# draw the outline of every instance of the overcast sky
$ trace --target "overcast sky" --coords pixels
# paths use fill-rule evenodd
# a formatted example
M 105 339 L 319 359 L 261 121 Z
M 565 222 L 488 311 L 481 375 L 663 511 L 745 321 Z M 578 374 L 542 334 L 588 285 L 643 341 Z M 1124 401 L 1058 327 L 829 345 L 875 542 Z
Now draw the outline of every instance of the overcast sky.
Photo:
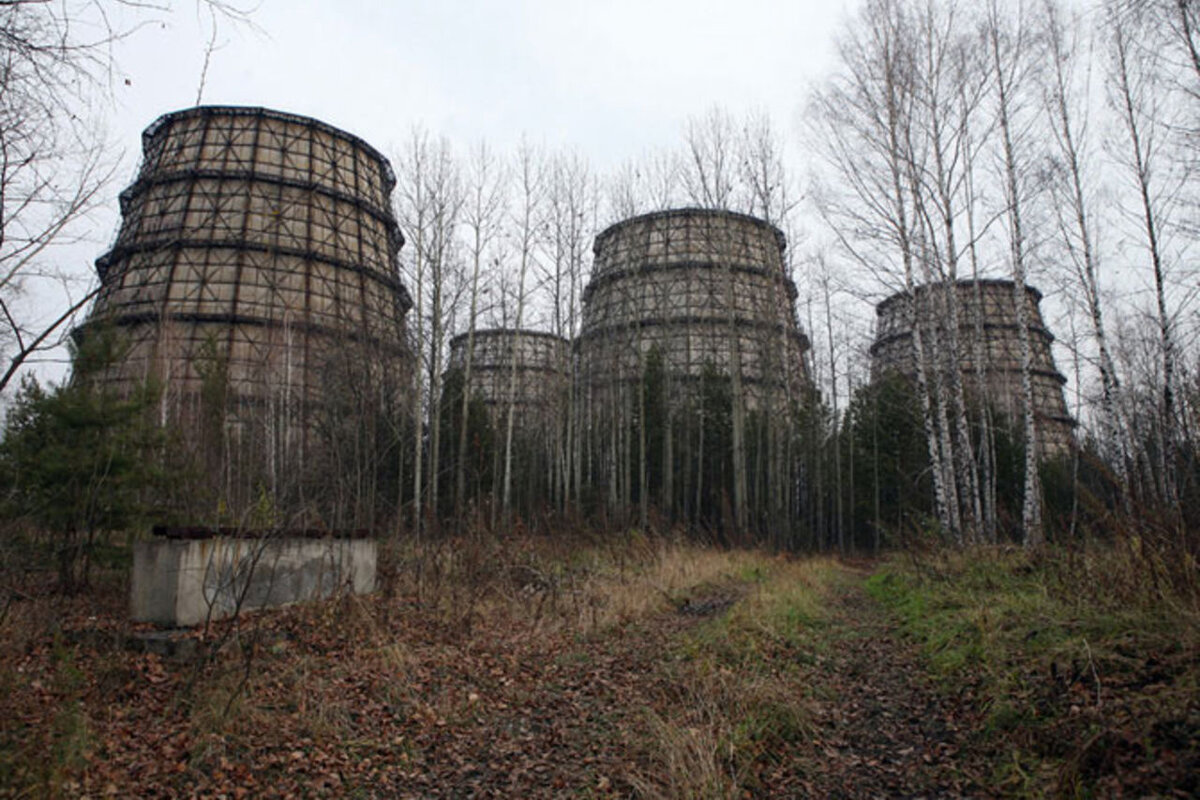
M 781 131 L 790 132 L 806 87 L 827 68 L 832 56 L 832 35 L 843 15 L 841 0 L 594 0 L 585 3 L 572 0 L 405 0 L 262 0 L 251 17 L 257 30 L 221 23 L 202 98 L 204 103 L 260 105 L 313 116 L 354 133 L 387 152 L 416 123 L 464 145 L 484 137 L 502 150 L 525 134 L 552 147 L 575 147 L 601 171 L 655 147 L 677 143 L 683 122 L 717 104 L 734 113 L 766 108 Z M 184 0 L 164 24 L 138 32 L 118 52 L 117 106 L 112 131 L 136 157 L 139 131 L 161 113 L 196 104 L 209 21 Z
M 90 219 L 91 235 L 59 254 L 78 283 L 71 291 L 77 297 L 96 279 L 92 263 L 114 239 L 120 223 L 117 194 L 132 181 L 141 157 L 141 131 L 161 114 L 195 105 L 204 73 L 202 103 L 263 106 L 314 117 L 358 135 L 390 156 L 414 126 L 421 126 L 462 148 L 484 138 L 499 152 L 511 151 L 523 135 L 552 149 L 574 148 L 600 173 L 659 149 L 680 145 L 685 122 L 717 105 L 738 117 L 749 111 L 766 111 L 794 154 L 797 149 L 797 115 L 809 86 L 832 67 L 834 36 L 852 0 L 592 0 L 399 0 L 225 0 L 252 10 L 249 25 L 218 18 L 216 47 L 204 74 L 205 51 L 213 25 L 204 2 L 177 0 L 168 14 L 114 6 L 114 28 L 142 25 L 113 48 L 116 65 L 106 133 L 122 159 L 104 205 Z M 59 380 L 67 371 L 67 352 L 60 348 L 30 363 L 41 379 Z M 58 284 L 27 295 L 52 320 L 64 305 Z

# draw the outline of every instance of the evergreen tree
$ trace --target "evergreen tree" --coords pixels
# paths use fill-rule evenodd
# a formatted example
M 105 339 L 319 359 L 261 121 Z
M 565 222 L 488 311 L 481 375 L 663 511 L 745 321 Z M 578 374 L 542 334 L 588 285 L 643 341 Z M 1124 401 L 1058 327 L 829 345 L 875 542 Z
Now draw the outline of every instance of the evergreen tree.
M 135 528 L 159 517 L 172 482 L 182 474 L 163 459 L 168 433 L 156 425 L 151 414 L 159 394 L 157 387 L 147 384 L 127 398 L 91 384 L 89 379 L 99 368 L 120 356 L 121 345 L 110 330 L 92 330 L 74 351 L 74 376 L 70 382 L 46 390 L 31 378 L 25 379 L 5 422 L 4 438 L 0 443 L 0 499 L 7 517 L 25 519 L 52 539 L 62 590 L 74 591 L 87 585 L 93 549 L 102 533 Z

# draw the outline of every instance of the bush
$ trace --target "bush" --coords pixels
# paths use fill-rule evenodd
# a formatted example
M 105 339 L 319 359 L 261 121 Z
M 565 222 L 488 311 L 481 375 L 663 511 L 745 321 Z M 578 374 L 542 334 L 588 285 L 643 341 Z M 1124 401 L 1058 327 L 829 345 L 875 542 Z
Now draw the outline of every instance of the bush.
M 121 354 L 112 334 L 99 330 L 74 353 L 75 374 L 69 382 L 45 390 L 34 379 L 25 379 L 8 415 L 0 448 L 0 507 L 7 518 L 24 520 L 32 527 L 50 535 L 62 590 L 73 591 L 86 585 L 99 533 L 137 527 L 158 511 L 158 500 L 173 474 L 164 464 L 166 432 L 154 423 L 151 413 L 159 394 L 153 386 L 144 386 L 127 398 L 91 386 L 87 377 Z

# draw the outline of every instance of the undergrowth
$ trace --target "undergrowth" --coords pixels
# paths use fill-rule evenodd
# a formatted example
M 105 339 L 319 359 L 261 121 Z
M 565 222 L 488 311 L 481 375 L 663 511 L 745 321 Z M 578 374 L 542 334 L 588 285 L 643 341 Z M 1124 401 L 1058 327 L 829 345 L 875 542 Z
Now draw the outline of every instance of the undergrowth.
M 1200 792 L 1198 753 L 1200 620 L 1186 601 L 1122 580 L 1129 568 L 1121 551 L 1044 551 L 1033 556 L 1020 551 L 988 549 L 920 557 L 894 556 L 868 579 L 868 591 L 896 614 L 904 630 L 921 644 L 929 663 L 949 689 L 973 698 L 983 713 L 982 734 L 996 755 L 995 787 L 1015 794 L 1077 796 L 1112 793 L 1127 785 L 1186 787 L 1187 791 Z M 1129 585 L 1130 591 L 1113 591 L 1115 585 Z
M 735 588 L 744 595 L 728 609 L 681 636 L 668 662 L 671 688 L 656 710 L 649 712 L 654 742 L 655 773 L 634 782 L 644 796 L 716 798 L 737 797 L 761 788 L 763 773 L 785 759 L 788 747 L 812 733 L 803 671 L 822 638 L 814 635 L 825 622 L 822 594 L 839 569 L 831 560 L 796 561 L 764 558 L 737 573 Z
M 603 537 L 496 537 L 480 535 L 424 541 L 411 538 L 385 545 L 385 593 L 414 599 L 424 611 L 465 636 L 478 626 L 508 626 L 525 634 L 567 631 L 582 634 L 594 634 L 638 617 L 686 604 L 689 594 L 730 580 L 740 574 L 752 574 L 760 558 L 751 551 L 719 550 L 675 537 L 651 536 L 631 531 Z
M 624 704 L 610 712 L 645 759 L 635 768 L 626 761 L 597 776 L 626 792 L 642 778 L 645 795 L 721 796 L 778 742 L 800 735 L 804 713 L 772 659 L 801 642 L 803 626 L 817 614 L 810 593 L 816 577 L 799 564 L 753 551 L 710 548 L 680 538 L 627 533 L 607 537 L 407 538 L 386 543 L 380 593 L 370 597 L 346 596 L 238 616 L 194 632 L 201 656 L 188 664 L 124 650 L 119 643 L 132 629 L 123 609 L 126 584 L 119 557 L 101 570 L 89 596 L 24 593 L 0 622 L 0 715 L 15 722 L 0 734 L 0 796 L 39 796 L 227 793 L 236 785 L 255 794 L 314 774 L 313 791 L 337 793 L 379 781 L 378 769 L 395 782 L 438 754 L 431 744 L 447 733 L 474 745 L 492 720 L 521 720 L 523 705 L 535 706 L 545 689 L 532 678 L 548 663 L 576 664 L 579 673 L 611 651 L 620 652 L 622 669 L 635 661 L 638 629 L 702 629 L 671 661 L 650 652 L 645 682 L 656 687 L 672 681 L 673 695 L 656 697 L 652 711 Z M 659 769 L 667 764 L 678 788 L 660 780 Z M 711 766 L 708 788 L 696 758 Z M 599 766 L 576 768 L 584 778 Z

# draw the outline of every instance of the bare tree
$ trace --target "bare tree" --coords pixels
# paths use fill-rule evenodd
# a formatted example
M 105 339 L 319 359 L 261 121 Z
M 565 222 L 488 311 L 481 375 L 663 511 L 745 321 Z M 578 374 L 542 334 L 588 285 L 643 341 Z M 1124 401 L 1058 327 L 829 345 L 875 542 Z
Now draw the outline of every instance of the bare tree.
M 928 278 L 930 259 L 929 231 L 914 206 L 915 177 L 925 174 L 927 155 L 914 127 L 918 111 L 916 98 L 917 40 L 907 5 L 901 0 L 870 0 L 839 43 L 841 71 L 813 97 L 811 109 L 815 140 L 838 186 L 820 194 L 818 209 L 851 258 L 885 287 L 906 292 L 905 310 L 910 324 L 914 368 L 930 462 L 935 506 L 941 526 L 956 540 L 961 537 L 950 440 L 942 423 L 944 405 L 937 404 L 930 365 L 941 361 L 935 340 L 928 343 L 928 317 L 922 313 L 918 285 Z
M 464 510 L 469 412 L 480 293 L 479 284 L 482 268 L 488 253 L 501 231 L 506 174 L 485 143 L 481 141 L 471 152 L 463 213 L 471 270 L 469 297 L 467 352 L 465 357 L 456 461 L 454 515 L 456 520 L 462 522 Z
M 1088 52 L 1081 19 L 1066 17 L 1059 0 L 1043 0 L 1042 12 L 1048 67 L 1041 75 L 1043 101 L 1052 138 L 1051 162 L 1055 168 L 1050 182 L 1059 240 L 1066 255 L 1082 307 L 1089 321 L 1101 386 L 1099 430 L 1101 451 L 1115 470 L 1127 498 L 1128 474 L 1121 442 L 1123 429 L 1118 398 L 1120 381 L 1106 331 L 1100 281 L 1101 259 L 1097 238 L 1087 97 Z
M 706 208 L 729 209 L 735 207 L 735 190 L 738 184 L 737 130 L 733 120 L 725 111 L 714 107 L 702 117 L 689 120 L 686 129 L 686 153 L 680 173 L 687 198 L 693 205 Z
M 106 198 L 116 166 L 101 121 L 107 101 L 115 46 L 167 12 L 161 5 L 121 2 L 129 14 L 117 15 L 101 0 L 61 0 L 57 2 L 13 0 L 0 3 L 0 350 L 9 363 L 0 376 L 1 392 L 34 354 L 59 345 L 71 320 L 92 300 L 97 290 L 84 288 L 85 281 L 60 264 L 61 254 L 88 237 L 89 216 Z M 199 4 L 217 20 L 249 21 L 250 11 L 221 0 L 199 0 Z M 114 22 L 123 15 L 129 22 Z
M 927 308 L 921 316 L 928 324 L 926 335 L 933 347 L 930 360 L 941 441 L 947 467 L 951 468 L 963 540 L 976 541 L 983 513 L 977 464 L 971 435 L 962 373 L 961 316 L 958 287 L 961 260 L 960 231 L 967 204 L 964 196 L 968 178 L 965 151 L 969 144 L 969 119 L 978 113 L 985 80 L 971 55 L 973 49 L 956 3 L 926 0 L 917 7 L 913 24 L 917 54 L 913 69 L 915 110 L 911 152 L 923 152 L 922 158 L 909 160 L 913 210 L 920 225 Z
M 646 154 L 639 160 L 625 162 L 604 180 L 604 211 L 607 222 L 612 223 L 644 213 L 666 209 L 687 201 L 683 188 L 685 181 L 683 175 L 686 166 L 677 153 L 665 149 Z
M 1163 53 L 1156 48 L 1146 27 L 1152 19 L 1138 14 L 1121 14 L 1119 4 L 1112 4 L 1108 16 L 1109 51 L 1108 86 L 1110 101 L 1118 116 L 1123 134 L 1113 147 L 1117 159 L 1130 179 L 1137 198 L 1133 215 L 1138 221 L 1138 236 L 1151 274 L 1154 299 L 1153 314 L 1158 334 L 1158 360 L 1161 371 L 1154 436 L 1155 440 L 1155 484 L 1160 497 L 1171 507 L 1178 503 L 1176 480 L 1172 459 L 1177 442 L 1178 424 L 1176 403 L 1178 363 L 1176 322 L 1178 310 L 1171 308 L 1169 283 L 1174 266 L 1167 242 L 1167 220 L 1178 195 L 1180 177 L 1165 159 L 1167 129 L 1171 123 Z
M 549 237 L 544 283 L 550 295 L 551 311 L 551 331 L 564 339 L 571 340 L 578 333 L 581 298 L 586 260 L 593 231 L 589 211 L 592 183 L 587 163 L 577 154 L 555 156 L 549 167 L 547 202 Z M 577 415 L 574 411 L 577 385 L 576 364 L 565 349 L 562 356 L 568 362 L 558 364 L 558 374 L 566 378 L 565 391 L 557 387 L 554 407 L 557 412 L 552 438 L 554 475 L 550 490 L 560 511 L 564 510 L 572 485 L 576 482 L 572 473 L 576 460 L 571 456 L 578 440 Z
M 1029 246 L 1023 213 L 1028 199 L 1027 155 L 1023 150 L 1028 132 L 1018 117 L 1023 112 L 1023 94 L 1026 90 L 1032 35 L 1019 0 L 1014 19 L 1004 14 L 998 0 L 991 0 L 987 13 L 986 35 L 993 73 L 998 133 L 1001 137 L 1005 209 L 1008 226 L 1010 266 L 1012 274 L 1022 387 L 1025 466 L 1022 520 L 1024 544 L 1028 547 L 1039 547 L 1044 541 L 1042 514 L 1036 410 L 1032 379 L 1032 351 L 1026 283 L 1029 255 Z
M 404 261 L 409 283 L 414 289 L 413 317 L 415 317 L 413 387 L 412 415 L 413 435 L 413 530 L 419 533 L 422 529 L 422 508 L 424 472 L 426 398 L 423 367 L 421 361 L 425 336 L 425 294 L 428 266 L 426 241 L 430 215 L 427 181 L 431 158 L 429 136 L 426 131 L 415 127 L 411 132 L 399 165 L 397 206 L 399 223 L 409 232 L 411 261 Z
M 33 353 L 43 346 L 58 344 L 57 333 L 94 293 L 78 293 L 68 275 L 52 265 L 54 252 L 62 246 L 76 242 L 84 235 L 81 225 L 100 199 L 113 174 L 114 165 L 106 160 L 102 141 L 96 138 L 97 103 L 110 64 L 107 47 L 120 33 L 102 26 L 95 38 L 84 38 L 76 30 L 79 14 L 95 17 L 93 4 L 15 3 L 0 6 L 0 310 L 3 316 L 0 347 L 9 352 L 9 366 L 0 382 L 0 391 Z M 30 304 L 13 302 L 32 286 L 61 285 L 67 311 L 53 313 L 50 320 L 28 314 Z
M 966 254 L 973 286 L 973 296 L 976 313 L 971 321 L 971 357 L 974 364 L 974 389 L 979 401 L 979 429 L 977 455 L 982 534 L 986 542 L 995 543 L 998 534 L 995 430 L 991 404 L 983 400 L 988 397 L 988 374 L 987 340 L 983 309 L 985 305 L 980 253 L 981 227 L 979 220 L 979 198 L 976 188 L 978 170 L 977 158 L 990 124 L 984 124 L 983 135 L 976 132 L 978 127 L 967 109 L 975 107 L 978 98 L 968 93 L 968 84 L 964 82 L 960 87 L 961 155 L 963 164 L 962 205 L 967 237 Z
M 819 279 L 823 297 L 827 338 L 829 365 L 829 384 L 833 390 L 830 394 L 832 405 L 833 424 L 835 430 L 839 419 L 838 365 L 839 361 L 834 330 L 834 315 L 831 301 L 830 270 L 824 258 L 817 258 L 821 271 Z M 833 440 L 834 461 L 833 532 L 838 551 L 844 554 L 846 549 L 845 532 L 845 522 L 843 518 L 844 499 L 841 448 L 835 436 Z
M 519 262 L 515 299 L 516 305 L 514 328 L 521 329 L 526 308 L 527 294 L 526 280 L 536 257 L 545 186 L 545 165 L 541 152 L 527 142 L 523 142 L 518 152 L 515 173 L 517 183 L 518 203 L 514 225 L 518 244 Z M 510 377 L 507 398 L 503 474 L 502 507 L 506 520 L 510 518 L 512 509 L 513 447 L 518 369 L 517 338 L 512 337 L 510 357 Z
M 754 112 L 745 117 L 740 136 L 740 178 L 747 196 L 746 212 L 777 226 L 782 226 L 799 204 L 799 194 L 791 184 L 790 176 L 784 164 L 782 144 L 771 124 L 770 117 L 763 112 Z

